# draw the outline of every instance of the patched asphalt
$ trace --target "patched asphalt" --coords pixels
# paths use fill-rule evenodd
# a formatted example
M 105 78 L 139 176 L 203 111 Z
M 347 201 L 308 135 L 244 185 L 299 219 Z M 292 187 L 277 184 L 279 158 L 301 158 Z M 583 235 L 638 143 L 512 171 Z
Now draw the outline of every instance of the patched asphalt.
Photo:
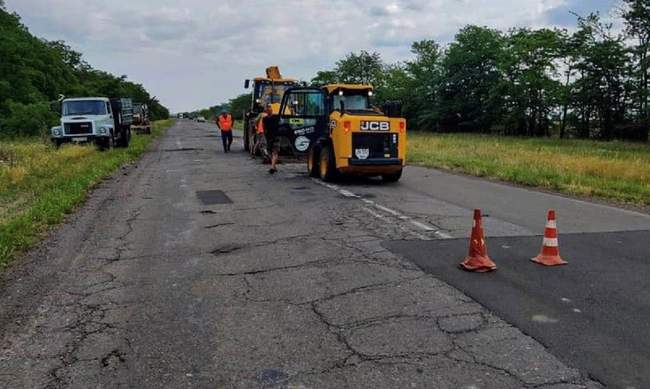
M 386 247 L 412 261 L 425 271 L 457 288 L 543 344 L 565 362 L 589 372 L 591 376 L 613 388 L 650 388 L 650 230 L 609 233 L 560 234 L 561 256 L 570 263 L 565 266 L 548 268 L 533 263 L 529 260 L 540 252 L 541 236 L 493 238 L 487 238 L 489 254 L 499 267 L 495 273 L 478 274 L 461 271 L 456 266 L 467 255 L 468 239 L 423 242 L 397 241 L 386 243 Z

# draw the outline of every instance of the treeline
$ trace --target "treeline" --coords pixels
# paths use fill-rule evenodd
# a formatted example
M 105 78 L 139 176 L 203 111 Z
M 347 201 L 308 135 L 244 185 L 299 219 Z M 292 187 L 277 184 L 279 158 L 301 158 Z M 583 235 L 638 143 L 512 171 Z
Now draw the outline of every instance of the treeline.
M 244 112 L 250 109 L 251 101 L 251 93 L 245 93 L 247 94 L 242 94 L 232 99 L 230 99 L 228 103 L 220 104 L 203 109 L 191 112 L 183 113 L 186 117 L 196 117 L 201 116 L 205 117 L 208 121 L 212 121 L 224 110 L 231 112 L 235 120 L 241 120 Z
M 616 31 L 596 14 L 578 18 L 578 26 L 574 32 L 558 29 L 515 29 L 505 32 L 478 26 L 467 26 L 456 35 L 454 41 L 444 47 L 431 39 L 412 43 L 413 60 L 390 64 L 384 63 L 378 53 L 352 53 L 337 62 L 334 69 L 318 72 L 311 82 L 320 85 L 335 82 L 374 84 L 378 101 L 400 100 L 411 128 L 438 131 L 474 132 L 529 136 L 551 136 L 584 138 L 648 140 L 649 114 L 648 82 L 650 59 L 650 0 L 623 0 L 620 14 L 625 30 Z
M 56 123 L 59 115 L 51 110 L 50 103 L 58 100 L 60 96 L 117 96 L 130 97 L 135 101 L 149 104 L 153 119 L 167 118 L 170 112 L 141 85 L 126 80 L 126 76 L 118 77 L 106 72 L 94 69 L 84 61 L 81 54 L 73 50 L 62 41 L 48 41 L 34 37 L 21 22 L 19 15 L 7 12 L 1 0 L 0 2 L 0 136 L 26 136 L 37 135 Z

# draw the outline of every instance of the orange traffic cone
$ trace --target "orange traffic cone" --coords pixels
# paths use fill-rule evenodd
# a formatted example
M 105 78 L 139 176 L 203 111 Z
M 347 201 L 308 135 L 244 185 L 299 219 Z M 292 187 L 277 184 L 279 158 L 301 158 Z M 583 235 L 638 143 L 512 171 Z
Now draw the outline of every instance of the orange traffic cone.
M 532 261 L 545 266 L 553 266 L 566 265 L 567 263 L 560 257 L 559 250 L 558 237 L 555 210 L 548 210 L 548 217 L 544 235 L 542 249 L 540 255 L 532 259 Z
M 477 209 L 474 212 L 474 221 L 472 230 L 468 257 L 463 262 L 459 264 L 460 268 L 467 271 L 482 273 L 493 271 L 497 269 L 496 264 L 491 260 L 487 254 L 487 249 L 484 238 L 482 223 L 481 211 Z

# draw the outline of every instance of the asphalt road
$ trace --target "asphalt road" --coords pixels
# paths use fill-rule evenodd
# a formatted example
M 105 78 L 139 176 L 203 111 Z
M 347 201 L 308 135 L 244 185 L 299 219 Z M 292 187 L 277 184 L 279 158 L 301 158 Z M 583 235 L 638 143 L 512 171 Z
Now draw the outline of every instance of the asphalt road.
M 427 272 L 451 284 L 549 347 L 554 354 L 591 374 L 594 378 L 612 388 L 650 388 L 650 263 L 648 259 L 650 231 L 633 232 L 566 234 L 561 236 L 562 256 L 570 265 L 557 268 L 544 268 L 529 261 L 540 248 L 540 237 L 511 237 L 488 239 L 491 257 L 498 263 L 499 271 L 486 276 L 457 271 L 453 262 L 467 255 L 467 241 L 455 240 L 420 242 L 390 242 L 387 247 L 411 259 Z
M 451 238 L 465 236 L 471 224 L 471 207 L 482 206 L 490 216 L 485 223 L 490 236 L 512 236 L 512 254 L 529 255 L 530 235 L 542 231 L 546 207 L 557 208 L 561 231 L 594 232 L 650 229 L 649 216 L 419 168 L 409 168 L 402 183 L 384 186 L 373 181 L 327 185 L 307 178 L 303 164 L 282 164 L 278 175 L 270 176 L 263 165 L 240 152 L 224 154 L 212 125 L 181 121 L 135 166 L 129 167 L 102 183 L 70 221 L 53 232 L 47 241 L 0 276 L 0 388 L 86 388 L 90 387 L 177 388 L 517 388 L 572 389 L 601 387 L 582 358 L 566 355 L 554 344 L 528 330 L 511 308 L 502 310 L 487 303 L 462 284 L 454 288 L 455 281 L 425 264 L 430 259 L 454 267 L 461 244 Z M 520 288 L 526 302 L 560 329 L 571 314 L 535 308 L 540 298 L 531 287 Z M 513 272 L 505 262 L 490 280 L 498 290 L 498 277 L 526 281 L 530 274 Z M 566 270 L 580 287 L 582 257 L 565 248 L 572 262 Z M 590 318 L 589 306 L 583 304 L 583 293 L 563 293 Z M 636 328 L 640 320 L 617 323 L 617 328 Z M 614 277 L 604 285 L 605 292 L 617 284 Z M 630 311 L 622 306 L 607 318 Z M 518 325 L 538 341 L 502 319 Z M 609 367 L 619 375 L 619 366 L 612 363 Z M 642 280 L 642 266 L 633 279 Z M 239 139 L 233 150 L 242 149 Z

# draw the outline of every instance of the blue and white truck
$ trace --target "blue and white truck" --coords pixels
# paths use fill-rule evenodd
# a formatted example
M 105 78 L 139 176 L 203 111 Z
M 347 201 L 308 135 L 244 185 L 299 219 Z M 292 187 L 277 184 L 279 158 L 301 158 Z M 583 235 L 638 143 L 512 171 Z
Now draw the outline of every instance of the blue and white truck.
M 130 98 L 82 97 L 80 98 L 67 98 L 62 101 L 61 110 L 61 125 L 51 128 L 51 140 L 57 146 L 69 142 L 80 143 L 91 142 L 96 144 L 98 148 L 105 150 L 114 147 L 128 147 L 131 136 L 131 126 L 133 122 L 133 105 Z

